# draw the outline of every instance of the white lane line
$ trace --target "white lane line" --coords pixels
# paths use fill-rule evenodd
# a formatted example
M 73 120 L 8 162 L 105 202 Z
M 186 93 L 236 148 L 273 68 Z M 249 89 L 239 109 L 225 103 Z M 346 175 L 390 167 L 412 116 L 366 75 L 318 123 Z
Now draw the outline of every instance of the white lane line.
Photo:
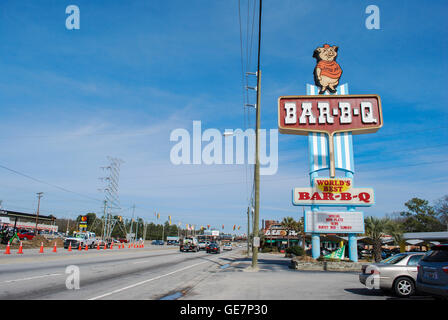
M 106 293 L 102 295 L 91 298 L 88 300 L 96 300 L 128 289 L 156 280 L 173 274 L 202 264 L 210 262 L 211 261 L 205 261 L 199 263 L 182 268 L 166 274 L 149 279 L 133 284 L 129 286 Z
M 19 279 L 11 280 L 4 281 L 4 283 L 8 283 L 22 281 L 31 280 L 41 278 L 53 276 L 58 276 L 63 274 L 49 274 L 47 275 L 38 276 L 32 277 Z
M 138 264 L 143 263 L 150 262 L 150 260 L 145 260 L 143 261 L 133 262 L 133 264 Z

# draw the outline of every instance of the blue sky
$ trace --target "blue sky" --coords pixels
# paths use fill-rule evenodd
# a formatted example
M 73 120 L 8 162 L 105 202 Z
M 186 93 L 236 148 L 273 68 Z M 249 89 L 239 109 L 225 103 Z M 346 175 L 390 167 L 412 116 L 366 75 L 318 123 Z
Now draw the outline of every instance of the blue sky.
M 44 191 L 41 206 L 42 213 L 74 217 L 86 211 L 100 211 L 102 195 L 98 190 L 107 155 L 124 159 L 120 177 L 120 197 L 124 216 L 131 216 L 130 206 L 136 205 L 136 215 L 153 222 L 155 210 L 165 219 L 170 214 L 175 222 L 220 227 L 223 223 L 229 232 L 234 224 L 246 227 L 246 212 L 249 184 L 245 165 L 172 165 L 168 156 L 173 143 L 169 141 L 170 132 L 177 128 L 192 129 L 192 120 L 202 120 L 202 128 L 243 128 L 245 124 L 242 102 L 240 40 L 237 0 L 227 1 L 165 1 L 3 0 L 0 4 L 0 131 L 1 165 L 80 194 L 71 193 L 34 181 L 0 168 L 0 198 L 5 209 L 35 212 L 37 201 L 35 192 Z M 381 216 L 404 209 L 404 202 L 415 196 L 433 201 L 447 194 L 448 134 L 445 77 L 448 72 L 446 1 L 329 1 L 265 0 L 263 8 L 261 126 L 268 129 L 277 127 L 277 98 L 282 95 L 305 95 L 305 85 L 313 81 L 313 49 L 326 43 L 340 46 L 338 61 L 343 70 L 341 83 L 348 83 L 351 94 L 380 94 L 383 105 L 384 127 L 375 134 L 354 136 L 355 162 L 355 186 L 375 188 L 377 205 L 363 210 L 366 215 Z M 279 168 L 276 176 L 262 176 L 260 219 L 280 219 L 287 214 L 299 218 L 302 209 L 291 205 L 291 188 L 308 185 L 307 140 L 304 136 L 279 135 Z M 80 7 L 81 30 L 67 30 L 65 9 L 70 3 Z M 381 30 L 367 30 L 365 7 L 373 3 L 380 8 Z M 246 46 L 247 0 L 241 0 L 244 45 Z M 255 72 L 256 44 L 254 40 L 251 61 Z

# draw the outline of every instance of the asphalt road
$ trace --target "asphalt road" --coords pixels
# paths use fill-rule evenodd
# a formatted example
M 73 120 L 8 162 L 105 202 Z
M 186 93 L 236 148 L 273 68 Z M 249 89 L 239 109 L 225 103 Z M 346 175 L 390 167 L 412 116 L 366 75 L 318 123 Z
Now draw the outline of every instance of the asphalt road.
M 255 273 L 249 268 L 251 261 L 244 254 L 244 248 L 239 248 L 216 255 L 199 252 L 179 252 L 178 247 L 168 247 L 148 246 L 140 249 L 125 249 L 77 251 L 69 252 L 60 248 L 56 254 L 48 250 L 43 254 L 39 254 L 37 250 L 27 250 L 24 255 L 0 255 L 0 299 L 33 299 L 94 300 L 105 299 L 132 300 L 157 299 L 170 300 L 178 299 L 183 300 L 258 300 L 268 299 L 279 300 L 326 299 L 349 300 L 380 300 L 397 298 L 378 290 L 370 290 L 361 284 L 356 273 L 334 272 L 313 272 L 288 269 L 289 259 L 281 255 L 259 254 L 259 270 Z M 80 290 L 69 290 L 66 286 L 66 268 L 71 265 L 79 267 L 80 275 Z
M 225 252 L 218 255 L 207 254 L 203 252 L 179 252 L 178 247 L 163 247 L 149 246 L 144 248 L 134 249 L 125 249 L 77 251 L 69 252 L 60 248 L 57 253 L 53 253 L 49 250 L 43 254 L 39 254 L 37 250 L 27 250 L 24 255 L 13 254 L 9 256 L 5 255 L 0 256 L 0 299 L 93 299 L 159 299 L 178 291 L 194 287 L 200 281 L 223 264 L 227 263 L 225 259 L 239 254 L 235 251 Z M 80 276 L 80 290 L 68 290 L 66 286 L 66 280 L 69 275 L 65 273 L 66 268 L 71 265 L 79 266 Z

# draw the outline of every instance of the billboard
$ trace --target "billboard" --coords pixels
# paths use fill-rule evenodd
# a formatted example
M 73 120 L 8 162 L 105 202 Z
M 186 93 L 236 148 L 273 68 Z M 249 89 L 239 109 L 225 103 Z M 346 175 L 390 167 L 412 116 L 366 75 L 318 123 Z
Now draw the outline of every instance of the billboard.
M 328 95 L 312 96 L 308 95 L 302 96 L 283 96 L 278 98 L 278 126 L 280 133 L 289 134 L 307 135 L 310 132 L 321 132 L 326 133 L 330 136 L 338 132 L 352 132 L 352 134 L 373 133 L 383 126 L 381 103 L 379 95 L 369 95 Z
M 363 213 L 358 211 L 345 211 L 341 212 L 323 211 L 307 211 L 305 214 L 305 232 L 308 233 L 364 233 L 364 224 Z

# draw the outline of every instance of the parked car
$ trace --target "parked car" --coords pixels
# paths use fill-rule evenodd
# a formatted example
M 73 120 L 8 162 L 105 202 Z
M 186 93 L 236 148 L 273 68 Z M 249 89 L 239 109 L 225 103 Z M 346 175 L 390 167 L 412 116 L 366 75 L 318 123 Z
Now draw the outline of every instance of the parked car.
M 164 241 L 162 240 L 153 240 L 152 243 L 152 245 L 164 245 Z
M 438 297 L 448 298 L 448 244 L 443 244 L 434 246 L 431 249 L 423 258 L 420 262 L 418 268 L 417 283 L 416 281 L 418 291 Z
M 394 255 L 378 263 L 369 264 L 378 271 L 380 289 L 385 290 L 391 290 L 400 297 L 409 297 L 415 293 L 415 284 L 417 276 L 417 266 L 419 262 L 423 257 L 425 253 L 407 252 Z M 362 266 L 362 273 L 358 275 L 360 282 L 365 285 L 368 277 L 373 275 L 373 271 L 370 273 L 366 273 L 366 269 L 370 265 L 368 264 Z
M 229 243 L 227 243 L 223 245 L 223 250 L 230 251 L 233 249 L 231 244 Z
M 206 248 L 206 252 L 209 253 L 220 253 L 220 248 L 218 244 L 216 243 L 210 243 Z
M 31 231 L 25 231 L 23 232 L 18 232 L 17 235 L 18 236 L 20 240 L 31 240 L 35 237 L 35 233 Z

